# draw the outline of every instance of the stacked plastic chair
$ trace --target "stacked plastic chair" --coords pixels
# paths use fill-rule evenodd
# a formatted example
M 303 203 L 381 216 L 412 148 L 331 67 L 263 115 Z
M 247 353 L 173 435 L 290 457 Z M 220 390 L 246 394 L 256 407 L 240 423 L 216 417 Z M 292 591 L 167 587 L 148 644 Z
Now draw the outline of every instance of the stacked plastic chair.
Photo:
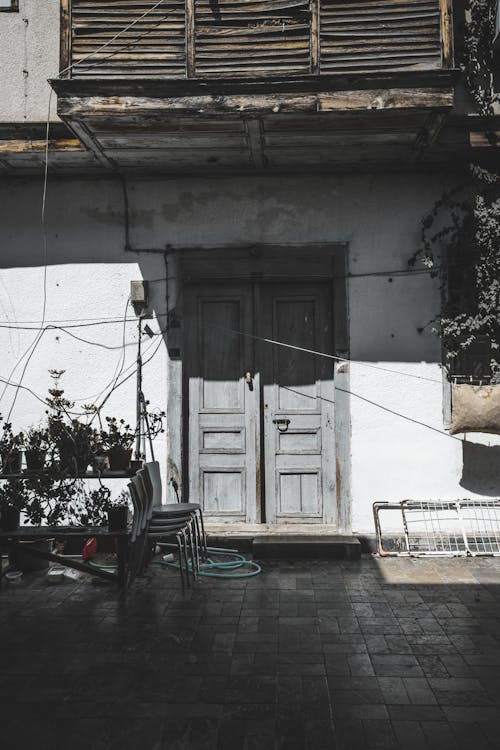
M 142 470 L 136 475 L 138 481 L 142 486 L 142 491 L 147 497 L 150 504 L 146 547 L 144 565 L 148 565 L 151 558 L 152 551 L 157 544 L 169 548 L 176 547 L 179 557 L 179 565 L 182 587 L 190 585 L 190 577 L 195 581 L 200 569 L 200 558 L 206 557 L 206 541 L 201 506 L 195 503 L 174 503 L 162 504 L 162 488 L 159 462 L 153 461 L 145 464 Z M 170 537 L 175 538 L 175 543 L 164 541 Z
M 142 570 L 146 547 L 149 521 L 151 515 L 152 503 L 152 497 L 144 491 L 144 485 L 141 476 L 141 471 L 137 475 L 132 478 L 128 486 L 134 510 L 130 535 L 130 539 L 128 555 L 128 562 L 127 585 L 131 584 Z

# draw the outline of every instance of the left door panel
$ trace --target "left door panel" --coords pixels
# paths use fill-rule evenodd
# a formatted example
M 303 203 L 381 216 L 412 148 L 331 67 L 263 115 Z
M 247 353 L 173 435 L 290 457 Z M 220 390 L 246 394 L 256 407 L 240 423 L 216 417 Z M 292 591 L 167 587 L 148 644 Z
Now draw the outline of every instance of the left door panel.
M 201 503 L 205 517 L 212 523 L 239 522 L 256 523 L 258 499 L 257 474 L 259 443 L 259 384 L 254 380 L 246 381 L 247 372 L 253 376 L 253 341 L 247 334 L 252 334 L 252 291 L 250 286 L 200 285 L 186 285 L 185 290 L 185 387 L 189 400 L 188 455 L 189 497 L 191 501 Z

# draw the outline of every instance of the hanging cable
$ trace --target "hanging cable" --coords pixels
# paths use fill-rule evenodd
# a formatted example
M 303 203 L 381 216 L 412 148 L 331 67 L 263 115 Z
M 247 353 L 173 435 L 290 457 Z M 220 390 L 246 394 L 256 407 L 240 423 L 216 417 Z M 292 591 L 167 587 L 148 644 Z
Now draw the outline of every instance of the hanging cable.
M 46 131 L 45 160 L 41 212 L 42 249 L 43 281 L 43 293 L 42 318 L 35 337 L 23 354 L 17 361 L 13 367 L 8 377 L 8 381 L 5 385 L 0 396 L 0 401 L 2 400 L 11 379 L 18 367 L 26 356 L 28 358 L 23 369 L 21 377 L 14 395 L 13 402 L 9 411 L 9 416 L 12 413 L 23 378 L 30 360 L 35 350 L 43 335 L 43 330 L 45 322 L 47 299 L 47 269 L 48 249 L 46 225 L 46 202 L 48 175 L 49 141 L 50 115 L 52 96 L 52 88 L 49 95 Z
M 361 361 L 329 354 L 322 352 L 290 344 L 276 340 L 247 333 L 216 324 L 207 323 L 203 321 L 202 324 L 216 329 L 273 345 L 279 346 L 300 352 L 310 354 L 314 356 L 327 358 L 342 363 L 354 364 L 389 373 L 435 383 L 442 385 L 442 381 L 436 379 L 409 373 L 402 372 Z
M 111 318 L 107 319 L 100 319 L 90 322 L 86 322 L 63 325 L 56 325 L 56 321 L 48 322 L 51 328 L 66 330 L 77 328 L 94 327 L 102 325 L 113 325 L 123 322 L 123 318 Z M 17 324 L 14 320 L 14 324 L 11 322 L 7 324 L 0 324 L 0 329 L 25 330 L 38 330 L 38 327 L 34 326 L 29 326 L 22 324 Z M 136 323 L 136 317 L 132 318 L 127 318 L 125 322 L 128 323 Z M 166 314 L 157 313 L 156 318 L 168 317 Z
M 97 396 L 95 400 L 98 401 L 109 388 L 113 388 L 116 384 L 120 376 L 123 372 L 126 357 L 125 344 L 127 313 L 131 298 L 127 297 L 124 311 L 122 329 L 122 342 L 121 351 L 110 382 L 107 386 L 106 385 Z
M 78 61 L 70 68 L 82 66 L 82 69 L 86 71 L 90 70 L 94 68 L 104 66 L 109 59 L 129 48 L 135 45 L 150 34 L 166 19 L 175 12 L 173 11 L 160 17 L 160 18 L 151 28 L 132 40 L 122 45 L 110 53 L 106 55 L 99 61 L 90 65 L 82 65 L 87 58 L 81 61 Z M 154 7 L 143 16 L 135 21 L 134 23 L 136 23 L 154 10 Z M 124 29 L 119 33 L 123 33 L 129 29 Z M 102 50 L 108 45 L 105 45 L 100 49 Z M 99 50 L 92 54 L 98 54 Z M 109 44 L 111 44 L 113 40 L 110 40 Z
M 0 382 L 6 384 L 6 387 L 15 387 L 24 390 L 28 392 L 35 398 L 43 404 L 47 405 L 47 401 L 38 394 L 28 387 L 8 380 L 0 375 Z

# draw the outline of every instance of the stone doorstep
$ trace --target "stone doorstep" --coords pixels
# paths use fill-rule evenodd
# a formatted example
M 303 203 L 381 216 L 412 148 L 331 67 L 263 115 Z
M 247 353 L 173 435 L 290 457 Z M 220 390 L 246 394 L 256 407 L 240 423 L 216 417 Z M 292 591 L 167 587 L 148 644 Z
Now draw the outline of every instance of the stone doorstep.
M 361 543 L 356 536 L 339 534 L 333 526 L 327 529 L 316 525 L 295 525 L 281 526 L 266 524 L 260 526 L 243 524 L 231 525 L 226 528 L 212 524 L 207 524 L 206 528 L 209 546 L 227 548 L 233 548 L 246 552 L 251 552 L 255 558 L 317 558 L 360 559 L 362 550 Z

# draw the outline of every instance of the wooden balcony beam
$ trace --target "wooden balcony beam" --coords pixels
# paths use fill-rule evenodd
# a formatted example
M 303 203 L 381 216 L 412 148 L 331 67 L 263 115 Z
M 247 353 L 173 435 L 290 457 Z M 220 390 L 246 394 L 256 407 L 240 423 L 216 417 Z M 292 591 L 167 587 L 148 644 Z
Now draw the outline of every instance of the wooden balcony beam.
M 315 94 L 295 95 L 280 94 L 230 95 L 205 95 L 161 98 L 138 96 L 60 96 L 58 100 L 58 115 L 66 120 L 83 119 L 90 117 L 111 117 L 122 118 L 173 115 L 221 116 L 308 113 L 362 113 L 392 110 L 411 111 L 431 109 L 448 110 L 453 106 L 453 91 L 449 89 L 377 89 L 357 91 L 326 91 Z

